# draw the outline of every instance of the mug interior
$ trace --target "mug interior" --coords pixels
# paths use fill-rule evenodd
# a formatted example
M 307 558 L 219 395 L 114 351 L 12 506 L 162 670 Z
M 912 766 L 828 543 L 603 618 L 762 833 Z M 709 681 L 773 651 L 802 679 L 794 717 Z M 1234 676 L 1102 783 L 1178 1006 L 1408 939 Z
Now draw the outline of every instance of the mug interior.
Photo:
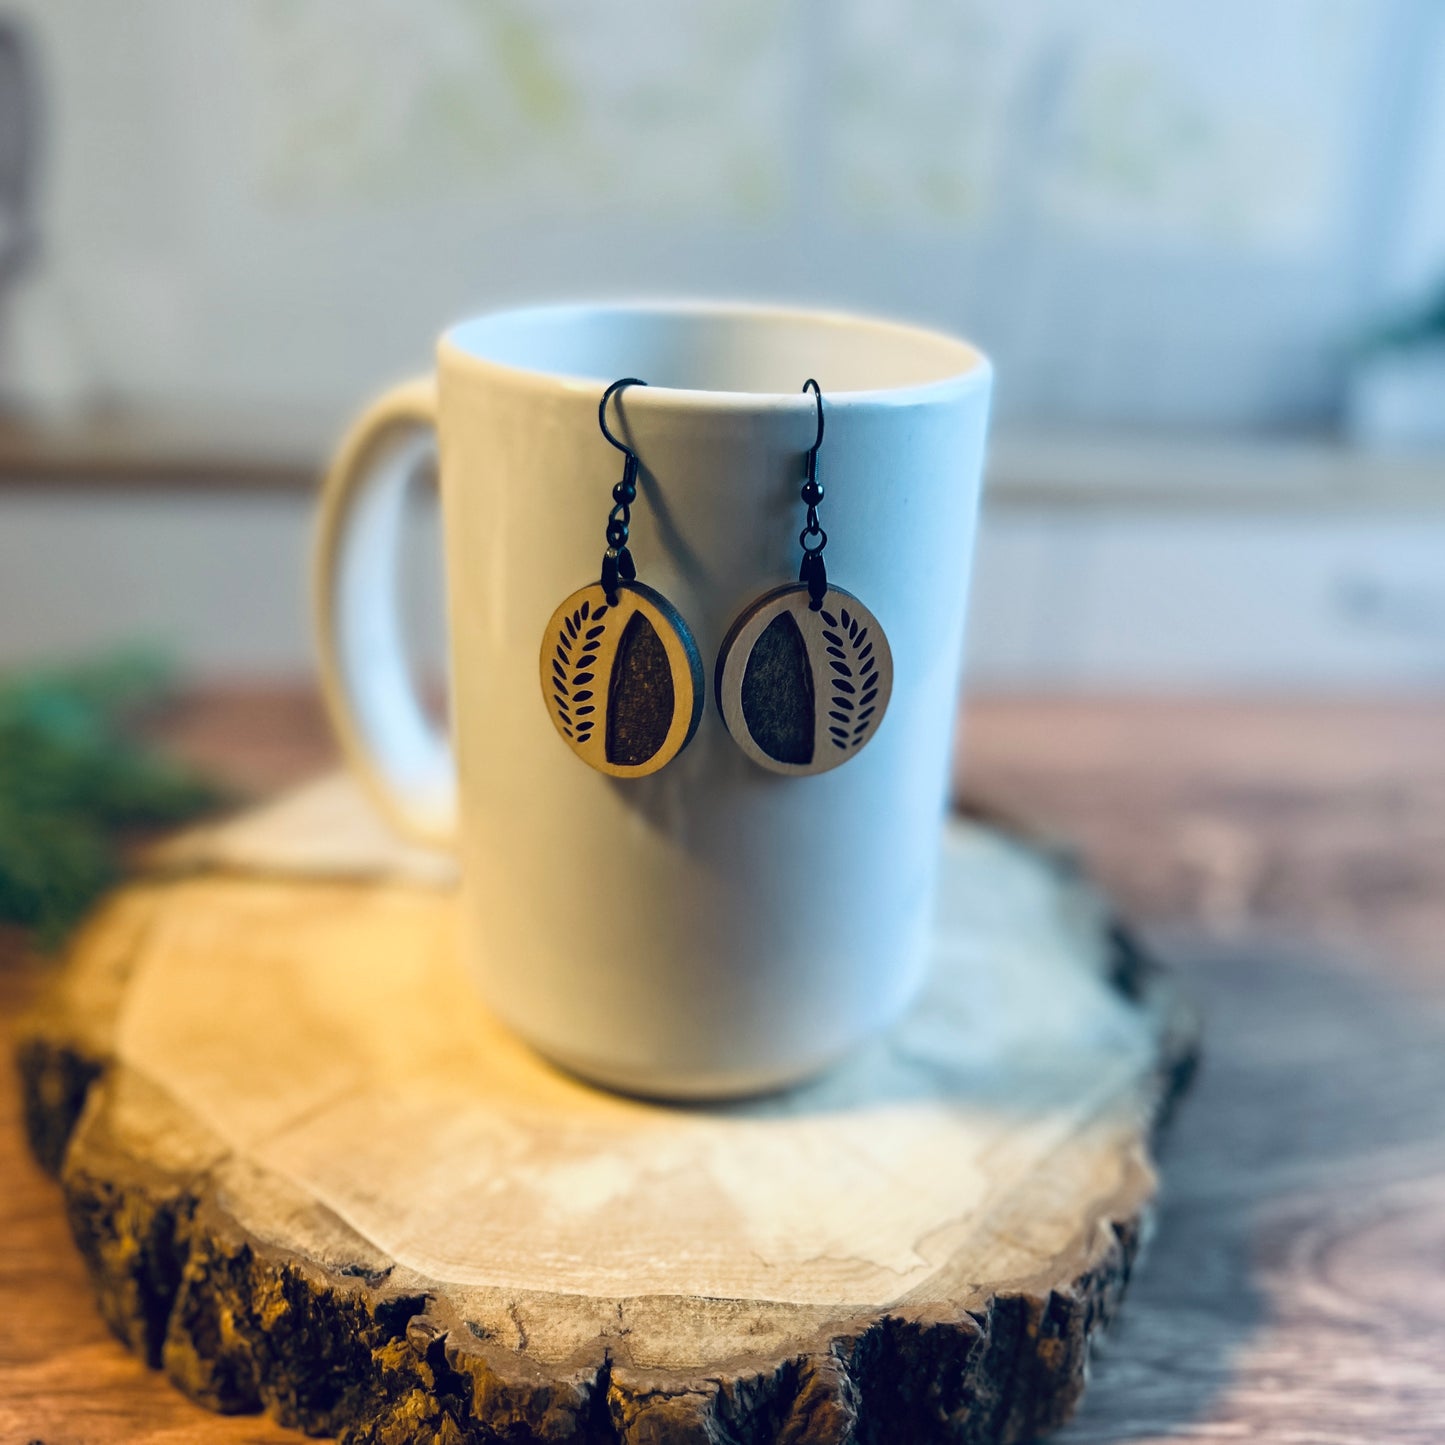
M 985 376 L 989 366 L 983 355 L 966 342 L 935 332 L 898 323 L 827 312 L 779 308 L 681 303 L 673 304 L 548 306 L 496 313 L 459 323 L 446 334 L 445 345 L 484 363 L 554 377 L 604 383 L 626 374 L 642 377 L 652 389 L 796 396 L 805 378 L 817 377 L 826 393 L 892 391 Z

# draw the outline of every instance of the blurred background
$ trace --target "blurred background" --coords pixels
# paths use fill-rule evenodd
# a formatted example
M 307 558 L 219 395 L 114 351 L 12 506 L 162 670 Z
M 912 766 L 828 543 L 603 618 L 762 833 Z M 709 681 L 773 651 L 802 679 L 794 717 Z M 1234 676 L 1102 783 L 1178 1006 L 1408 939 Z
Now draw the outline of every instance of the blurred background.
M 315 475 L 342 423 L 376 387 L 426 366 L 434 333 L 461 314 L 516 301 L 663 292 L 820 302 L 900 316 L 967 333 L 996 358 L 999 404 L 970 645 L 979 689 L 1250 691 L 1429 688 L 1445 683 L 1445 9 L 1435 0 L 1222 0 L 1205 7 L 1137 0 L 856 0 L 600 6 L 585 0 L 14 0 L 0 13 L 0 667 L 150 639 L 205 681 L 285 680 L 309 672 L 303 568 Z
M 293 784 L 335 758 L 313 690 L 304 580 L 316 479 L 339 429 L 376 388 L 426 367 L 437 330 L 461 315 L 514 302 L 664 293 L 825 303 L 962 331 L 997 361 L 997 410 L 970 625 L 970 704 L 960 776 L 972 804 L 1068 839 L 1205 1010 L 1207 1068 L 1181 1121 L 1151 1267 L 1130 1292 L 1133 1328 L 1103 1360 L 1072 1441 L 1270 1439 L 1368 1442 L 1440 1438 L 1445 1238 L 1445 133 L 1445 4 L 1440 0 L 622 0 L 0 0 L 0 965 L 18 922 L 52 945 L 123 868 L 114 827 L 174 822 L 231 795 Z M 165 1381 L 97 1364 L 102 1333 L 49 1185 L 13 1168 L 21 1110 L 0 1076 L 1 1234 L 28 1242 L 0 1260 L 17 1365 L 0 1367 L 0 1400 L 53 1401 L 12 1438 L 172 1419 Z M 158 676 L 117 651 L 140 641 L 171 655 L 188 690 L 147 724 L 181 771 L 134 749 L 123 716 Z M 431 663 L 441 655 L 436 524 L 424 502 L 406 577 Z M 0 1046 L 43 974 L 0 967 Z M 84 655 L 105 665 L 58 683 L 42 667 Z M 197 1421 L 176 1415 L 175 1438 L 203 1438 Z

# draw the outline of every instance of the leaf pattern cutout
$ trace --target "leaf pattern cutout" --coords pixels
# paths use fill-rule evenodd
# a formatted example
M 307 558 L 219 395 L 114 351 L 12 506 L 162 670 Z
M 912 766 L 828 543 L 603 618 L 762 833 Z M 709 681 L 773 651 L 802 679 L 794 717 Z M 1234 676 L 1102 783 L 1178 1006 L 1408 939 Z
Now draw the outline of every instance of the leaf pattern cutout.
M 836 614 L 825 609 L 820 613 L 825 625 L 823 632 L 831 675 L 831 691 L 827 715 L 829 719 L 828 735 L 835 749 L 846 751 L 856 749 L 864 742 L 876 720 L 880 678 L 880 670 L 869 628 L 841 605 Z
M 558 631 L 552 662 L 552 698 L 563 733 L 568 739 L 581 745 L 592 741 L 595 735 L 596 689 L 590 686 L 595 680 L 595 663 L 606 626 L 601 620 L 610 609 L 605 603 L 594 608 L 585 599 L 580 606 L 564 619 Z

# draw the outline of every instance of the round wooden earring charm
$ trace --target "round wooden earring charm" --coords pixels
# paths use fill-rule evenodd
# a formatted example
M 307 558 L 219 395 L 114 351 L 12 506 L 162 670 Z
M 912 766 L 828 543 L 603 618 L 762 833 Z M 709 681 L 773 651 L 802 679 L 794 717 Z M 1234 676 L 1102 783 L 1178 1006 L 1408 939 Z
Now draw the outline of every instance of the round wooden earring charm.
M 577 757 L 598 771 L 614 777 L 641 778 L 661 770 L 686 747 L 697 729 L 703 706 L 703 669 L 695 640 L 679 613 L 661 594 L 638 581 L 628 545 L 631 506 L 637 497 L 639 460 L 635 452 L 608 429 L 606 414 L 610 399 L 627 386 L 646 386 L 640 378 L 624 377 L 608 386 L 599 401 L 598 420 L 603 437 L 626 458 L 622 477 L 613 488 L 599 581 L 574 592 L 552 613 L 539 651 L 542 695 L 558 733 Z
M 889 646 L 879 621 L 855 596 L 839 588 L 828 587 L 815 610 L 807 583 L 784 585 L 762 596 L 736 619 L 720 650 L 715 675 L 716 705 L 732 738 L 755 763 L 774 772 L 797 775 L 824 773 L 852 759 L 876 733 L 891 695 L 893 668 Z
M 696 732 L 703 708 L 704 684 L 702 661 L 692 634 L 674 607 L 654 589 L 635 581 L 619 581 L 611 601 L 600 582 L 575 591 L 553 612 L 543 639 L 540 658 L 541 688 L 553 723 L 573 753 L 596 770 L 614 777 L 637 778 L 657 772 L 681 752 Z

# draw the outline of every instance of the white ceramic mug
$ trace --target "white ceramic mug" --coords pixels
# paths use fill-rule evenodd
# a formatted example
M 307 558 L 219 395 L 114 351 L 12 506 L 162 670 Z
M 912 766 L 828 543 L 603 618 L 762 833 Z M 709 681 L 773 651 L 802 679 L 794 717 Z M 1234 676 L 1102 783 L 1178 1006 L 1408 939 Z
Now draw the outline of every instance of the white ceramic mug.
M 629 1091 L 669 1097 L 727 1096 L 775 1088 L 816 1072 L 895 1018 L 913 998 L 923 970 L 949 765 L 991 379 L 989 362 L 967 343 L 912 327 L 827 313 L 689 304 L 546 307 L 487 316 L 454 326 L 439 342 L 437 378 L 404 385 L 376 402 L 345 441 L 323 491 L 316 570 L 317 621 L 326 697 L 348 759 L 380 807 L 407 835 L 459 851 L 470 964 L 489 1006 L 540 1052 L 581 1076 Z M 619 781 L 588 769 L 557 735 L 538 687 L 538 653 L 550 614 L 571 591 L 597 579 L 608 507 L 623 458 L 598 432 L 598 397 L 620 376 L 639 376 L 609 414 L 641 458 L 641 492 L 632 510 L 631 545 L 640 580 L 663 592 L 692 627 L 708 674 L 733 617 L 764 590 L 797 579 L 804 453 L 815 436 L 814 402 L 800 387 L 816 376 L 826 405 L 826 440 L 819 455 L 829 580 L 862 598 L 885 627 L 895 663 L 892 701 L 873 741 L 846 765 L 816 777 L 782 777 L 751 764 L 728 735 L 710 695 L 696 737 L 655 776 Z M 413 692 L 394 601 L 395 554 L 407 478 L 437 443 L 448 592 L 452 742 L 435 734 Z

